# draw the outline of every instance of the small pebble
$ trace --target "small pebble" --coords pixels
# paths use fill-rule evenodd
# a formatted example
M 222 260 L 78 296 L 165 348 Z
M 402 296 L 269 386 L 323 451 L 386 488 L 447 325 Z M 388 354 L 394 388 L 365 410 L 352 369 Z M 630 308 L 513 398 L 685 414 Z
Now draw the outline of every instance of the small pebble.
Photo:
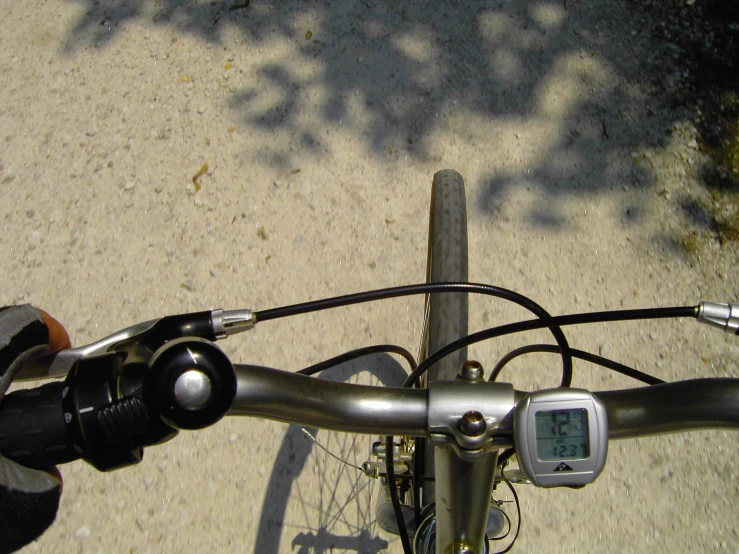
M 659 337 L 658 333 L 654 332 L 650 332 L 649 335 L 649 336 L 651 340 L 655 340 L 659 339 Z
M 692 139 L 688 144 L 688 147 L 694 149 L 698 149 L 698 144 L 696 139 Z
M 90 530 L 88 526 L 81 526 L 75 531 L 73 535 L 75 539 L 84 539 L 90 536 Z
M 144 477 L 144 483 L 145 487 L 147 490 L 150 489 L 154 482 L 154 479 L 150 477 Z
M 198 109 L 198 113 L 201 114 L 203 114 L 205 111 L 205 106 L 201 104 Z
M 124 186 L 124 190 L 129 191 L 135 188 L 135 182 L 129 182 Z
M 234 443 L 238 438 L 239 437 L 235 434 L 231 434 L 229 437 L 229 441 L 230 443 Z
M 610 355 L 611 351 L 610 346 L 606 344 L 604 344 L 599 347 L 599 355 L 603 357 L 607 357 Z
M 257 472 L 259 475 L 260 476 L 264 476 L 265 474 L 265 470 L 264 466 L 260 466 L 257 471 Z

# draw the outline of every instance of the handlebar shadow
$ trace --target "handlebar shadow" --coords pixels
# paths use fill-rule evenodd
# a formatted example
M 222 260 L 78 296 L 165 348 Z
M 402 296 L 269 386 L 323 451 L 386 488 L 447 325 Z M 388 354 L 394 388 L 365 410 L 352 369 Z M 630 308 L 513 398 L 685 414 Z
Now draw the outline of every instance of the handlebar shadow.
M 298 554 L 321 554 L 337 549 L 341 551 L 374 554 L 384 551 L 388 546 L 388 542 L 376 534 L 374 519 L 374 506 L 364 505 L 359 495 L 374 484 L 363 474 L 332 459 L 329 463 L 340 466 L 339 476 L 319 475 L 321 490 L 316 493 L 320 498 L 305 498 L 299 490 L 297 495 L 304 512 L 319 510 L 319 526 L 313 529 L 309 522 L 296 534 L 291 542 L 292 550 Z M 294 483 L 303 470 L 315 444 L 295 425 L 289 425 L 275 460 L 263 504 L 254 551 L 260 554 L 278 554 L 282 529 L 290 527 L 285 525 L 285 518 Z M 400 386 L 407 375 L 401 364 L 387 354 L 378 354 L 348 362 L 322 372 L 319 378 L 332 381 L 345 382 L 365 371 L 384 386 Z M 342 435 L 341 451 L 334 453 L 341 457 L 355 450 L 357 437 L 353 435 Z M 335 487 L 341 478 L 351 480 L 351 488 L 346 499 L 337 499 Z M 355 503 L 359 522 L 350 523 L 342 512 L 351 503 Z M 338 522 L 342 523 L 354 531 L 348 537 L 333 533 L 331 527 Z M 317 428 L 306 428 L 312 435 L 320 440 Z M 324 494 L 330 494 L 328 501 L 324 502 Z

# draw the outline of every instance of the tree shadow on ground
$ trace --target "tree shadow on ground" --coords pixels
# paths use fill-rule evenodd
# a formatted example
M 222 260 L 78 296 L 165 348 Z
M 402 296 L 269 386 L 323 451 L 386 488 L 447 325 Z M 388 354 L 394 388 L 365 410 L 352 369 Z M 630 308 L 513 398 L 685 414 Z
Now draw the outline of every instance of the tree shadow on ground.
M 339 126 L 356 134 L 372 152 L 392 162 L 406 156 L 423 161 L 442 161 L 430 139 L 448 132 L 483 159 L 490 154 L 477 148 L 475 136 L 465 131 L 464 117 L 490 122 L 489 132 L 508 161 L 482 179 L 475 205 L 481 213 L 490 213 L 511 188 L 534 184 L 546 199 L 531 214 L 532 223 L 552 230 L 566 225 L 547 200 L 564 201 L 570 195 L 592 194 L 625 186 L 645 188 L 654 185 L 651 169 L 621 158 L 644 147 L 658 148 L 666 138 L 663 114 L 669 107 L 662 73 L 672 70 L 673 52 L 668 44 L 658 44 L 647 60 L 636 56 L 651 39 L 648 19 L 637 4 L 608 0 L 549 2 L 541 0 L 470 0 L 448 3 L 417 0 L 398 4 L 387 0 L 317 2 L 217 1 L 206 3 L 187 0 L 83 0 L 88 10 L 68 32 L 67 51 L 71 52 L 81 43 L 107 44 L 133 19 L 143 19 L 217 44 L 222 42 L 226 28 L 238 29 L 245 53 L 267 50 L 246 84 L 232 94 L 231 107 L 247 128 L 286 134 L 293 150 L 318 157 L 324 150 L 321 131 Z M 291 152 L 288 146 L 263 157 L 277 166 L 290 167 Z M 509 136 L 497 134 L 496 122 L 521 123 L 521 132 Z M 635 68 L 648 76 L 648 82 L 634 81 Z M 279 40 L 290 47 L 277 48 Z

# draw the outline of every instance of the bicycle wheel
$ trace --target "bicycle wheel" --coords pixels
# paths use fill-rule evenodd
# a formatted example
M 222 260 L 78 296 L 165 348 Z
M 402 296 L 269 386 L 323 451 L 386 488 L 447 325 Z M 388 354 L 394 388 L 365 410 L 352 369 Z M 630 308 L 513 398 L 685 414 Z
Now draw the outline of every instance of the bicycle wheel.
M 455 170 L 441 170 L 434 175 L 430 211 L 427 268 L 427 282 L 468 282 L 468 250 L 466 200 L 463 177 Z M 422 360 L 453 341 L 467 335 L 468 325 L 468 295 L 464 293 L 427 295 L 426 300 L 424 330 L 419 359 Z M 416 477 L 422 482 L 420 505 L 425 506 L 435 501 L 435 492 L 432 479 L 434 475 L 434 448 L 427 446 L 421 441 L 416 444 L 416 453 L 423 452 L 415 467 Z M 467 349 L 463 348 L 441 360 L 429 369 L 425 382 L 455 379 L 461 365 L 467 358 Z

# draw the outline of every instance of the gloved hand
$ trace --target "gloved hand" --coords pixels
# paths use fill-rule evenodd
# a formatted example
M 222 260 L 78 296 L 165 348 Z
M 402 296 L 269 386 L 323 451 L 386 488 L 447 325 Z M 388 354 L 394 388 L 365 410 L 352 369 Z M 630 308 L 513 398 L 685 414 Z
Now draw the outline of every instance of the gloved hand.
M 54 521 L 58 508 L 62 487 L 61 477 L 55 467 L 45 472 L 27 468 L 0 456 L 0 554 L 15 551 L 39 537 Z M 54 353 L 70 346 L 68 335 L 62 326 L 47 314 L 28 305 L 0 308 L 0 404 L 8 388 L 25 361 L 42 355 Z

